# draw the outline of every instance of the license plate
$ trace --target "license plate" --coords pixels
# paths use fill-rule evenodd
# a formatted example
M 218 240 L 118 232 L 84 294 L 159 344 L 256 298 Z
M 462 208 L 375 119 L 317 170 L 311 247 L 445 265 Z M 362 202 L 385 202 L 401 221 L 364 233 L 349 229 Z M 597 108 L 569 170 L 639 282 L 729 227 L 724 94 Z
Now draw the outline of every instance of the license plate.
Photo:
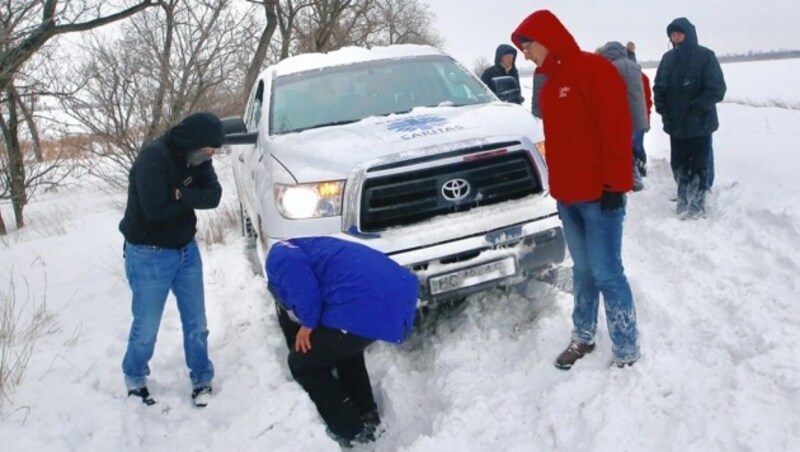
M 429 288 L 431 295 L 437 295 L 459 289 L 469 287 L 496 280 L 504 279 L 517 273 L 517 266 L 515 257 L 508 257 L 503 259 L 484 263 L 471 267 L 458 270 L 450 273 L 434 276 L 429 278 Z

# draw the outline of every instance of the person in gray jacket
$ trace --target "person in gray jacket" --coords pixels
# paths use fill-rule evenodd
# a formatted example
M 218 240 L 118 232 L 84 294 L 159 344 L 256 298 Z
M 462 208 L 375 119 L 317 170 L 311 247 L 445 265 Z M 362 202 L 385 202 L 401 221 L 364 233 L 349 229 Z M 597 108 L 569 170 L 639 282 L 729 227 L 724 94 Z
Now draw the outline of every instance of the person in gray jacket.
M 627 99 L 631 116 L 634 132 L 631 143 L 631 152 L 634 153 L 634 140 L 637 133 L 642 133 L 649 128 L 642 77 L 641 67 L 628 58 L 626 47 L 619 42 L 611 41 L 599 49 L 599 53 L 611 62 L 615 67 L 625 82 L 627 90 Z M 635 159 L 632 167 L 633 177 L 633 191 L 639 191 L 643 189 L 642 177 Z
M 542 118 L 541 108 L 540 101 L 540 92 L 542 87 L 547 79 L 547 75 L 542 72 L 540 68 L 537 67 L 533 75 L 532 99 L 531 104 L 531 111 L 534 116 L 540 119 Z

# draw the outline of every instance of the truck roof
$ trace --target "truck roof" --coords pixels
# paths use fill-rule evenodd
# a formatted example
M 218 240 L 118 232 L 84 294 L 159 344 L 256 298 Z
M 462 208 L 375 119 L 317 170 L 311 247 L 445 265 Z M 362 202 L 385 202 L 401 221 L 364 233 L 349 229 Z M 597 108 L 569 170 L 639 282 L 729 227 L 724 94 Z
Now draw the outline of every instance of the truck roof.
M 406 44 L 402 45 L 396 45 L 376 47 L 369 49 L 358 47 L 347 47 L 327 53 L 312 53 L 302 54 L 288 58 L 266 69 L 264 75 L 279 76 L 336 66 L 346 65 L 360 62 L 430 55 L 446 55 L 445 53 L 431 46 Z

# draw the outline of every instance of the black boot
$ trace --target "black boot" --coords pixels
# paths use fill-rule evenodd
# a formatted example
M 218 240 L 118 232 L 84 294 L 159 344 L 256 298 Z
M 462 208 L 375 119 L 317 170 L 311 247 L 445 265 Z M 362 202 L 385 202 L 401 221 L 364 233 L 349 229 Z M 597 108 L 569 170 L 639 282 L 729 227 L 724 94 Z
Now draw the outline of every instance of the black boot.
M 211 386 L 205 385 L 193 389 L 191 396 L 195 406 L 201 408 L 207 406 L 210 398 L 211 398 L 212 390 Z
M 128 391 L 128 397 L 133 396 L 141 398 L 142 402 L 146 405 L 150 406 L 155 404 L 156 402 L 151 396 L 147 388 L 148 387 L 143 387 L 136 389 Z

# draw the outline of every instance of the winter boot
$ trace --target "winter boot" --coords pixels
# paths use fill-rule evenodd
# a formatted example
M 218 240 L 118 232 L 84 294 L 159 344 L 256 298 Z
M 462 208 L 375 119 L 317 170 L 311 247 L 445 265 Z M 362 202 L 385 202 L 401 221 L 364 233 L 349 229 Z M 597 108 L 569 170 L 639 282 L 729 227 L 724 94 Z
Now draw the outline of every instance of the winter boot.
M 577 360 L 582 358 L 594 350 L 595 345 L 586 343 L 578 342 L 573 340 L 569 345 L 557 358 L 555 362 L 555 367 L 564 370 L 569 370 Z
M 618 368 L 622 368 L 629 367 L 633 366 L 636 361 L 625 362 L 617 361 L 613 361 L 613 365 Z
M 208 385 L 204 385 L 193 389 L 191 396 L 195 406 L 201 408 L 207 406 L 212 394 L 212 388 Z
M 362 415 L 361 417 L 362 423 L 366 426 L 371 426 L 376 427 L 381 424 L 381 420 L 377 410 L 374 410 L 369 412 Z
M 635 157 L 635 162 L 638 169 L 641 177 L 646 177 L 647 175 L 647 159 L 646 154 L 645 154 L 640 157 Z
M 377 410 L 373 410 L 361 416 L 361 419 L 365 427 L 365 431 L 371 436 L 373 441 L 380 437 L 386 430 L 385 426 L 382 425 L 380 417 Z
M 351 438 L 347 438 L 333 432 L 330 428 L 326 428 L 326 433 L 343 448 L 348 449 L 360 444 L 367 444 L 375 441 L 377 437 L 376 425 L 369 424 L 365 424 L 361 431 Z
M 148 391 L 147 387 L 143 387 L 127 391 L 128 397 L 132 396 L 139 397 L 146 406 L 155 405 L 156 401 L 152 397 Z

